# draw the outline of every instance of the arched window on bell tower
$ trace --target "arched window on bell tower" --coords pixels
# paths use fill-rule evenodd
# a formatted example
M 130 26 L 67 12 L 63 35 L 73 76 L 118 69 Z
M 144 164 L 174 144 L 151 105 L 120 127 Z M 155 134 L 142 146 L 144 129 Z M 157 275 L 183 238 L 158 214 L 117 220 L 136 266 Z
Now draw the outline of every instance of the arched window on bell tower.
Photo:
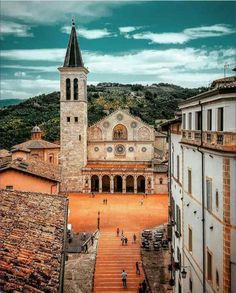
M 78 100 L 78 80 L 76 77 L 74 80 L 74 100 Z
M 70 100 L 71 98 L 71 87 L 70 80 L 68 77 L 66 80 L 66 100 Z

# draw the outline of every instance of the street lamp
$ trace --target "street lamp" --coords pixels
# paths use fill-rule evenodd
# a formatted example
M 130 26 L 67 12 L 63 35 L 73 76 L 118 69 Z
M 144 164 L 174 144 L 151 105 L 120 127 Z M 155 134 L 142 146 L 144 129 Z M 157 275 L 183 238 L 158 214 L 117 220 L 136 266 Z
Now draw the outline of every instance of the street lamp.
M 186 271 L 184 267 L 183 270 L 181 272 L 182 278 L 185 279 L 186 279 L 187 272 Z
M 181 275 L 183 279 L 186 279 L 187 273 L 188 272 L 184 269 L 189 268 L 191 267 L 189 266 L 183 266 L 182 268 Z
M 97 228 L 99 231 L 100 227 L 100 211 L 98 211 L 97 224 Z

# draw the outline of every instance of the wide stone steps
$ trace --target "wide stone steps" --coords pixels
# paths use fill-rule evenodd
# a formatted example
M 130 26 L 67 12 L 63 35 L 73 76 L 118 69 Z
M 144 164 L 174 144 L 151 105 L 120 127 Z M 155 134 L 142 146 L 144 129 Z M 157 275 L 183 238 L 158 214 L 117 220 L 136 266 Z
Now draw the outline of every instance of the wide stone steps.
M 128 245 L 122 245 L 120 238 L 113 233 L 109 232 L 101 231 L 100 234 L 97 254 L 95 271 L 94 280 L 94 292 L 105 293 L 114 293 L 124 292 L 131 293 L 137 292 L 138 284 L 143 281 L 144 277 L 142 270 L 140 254 L 140 245 L 138 240 L 136 244 L 132 244 L 132 237 L 135 232 L 125 232 L 125 236 L 128 237 Z M 128 289 L 123 289 L 122 284 L 121 278 L 121 274 L 123 269 L 127 272 L 128 275 L 127 282 Z M 141 273 L 141 275 L 136 275 L 136 268 L 135 264 L 138 260 Z M 138 233 L 135 234 L 138 236 Z

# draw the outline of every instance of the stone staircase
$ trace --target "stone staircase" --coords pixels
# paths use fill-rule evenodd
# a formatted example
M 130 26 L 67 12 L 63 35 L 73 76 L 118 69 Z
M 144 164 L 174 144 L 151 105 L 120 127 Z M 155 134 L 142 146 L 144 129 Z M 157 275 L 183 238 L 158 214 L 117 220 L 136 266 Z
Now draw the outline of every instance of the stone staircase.
M 138 239 L 136 244 L 132 244 L 132 237 L 134 232 L 126 232 L 124 233 L 128 240 L 128 246 L 122 246 L 120 237 L 116 237 L 115 231 L 111 232 L 101 231 L 99 239 L 94 278 L 94 288 L 93 292 L 106 293 L 132 292 L 137 292 L 138 284 L 143 281 L 144 277 L 142 269 L 140 253 L 140 244 Z M 123 269 L 127 272 L 128 276 L 127 281 L 127 288 L 123 290 L 121 278 L 121 274 Z M 136 275 L 136 269 L 135 264 L 138 260 L 141 273 L 141 275 Z M 135 232 L 138 237 L 138 233 Z

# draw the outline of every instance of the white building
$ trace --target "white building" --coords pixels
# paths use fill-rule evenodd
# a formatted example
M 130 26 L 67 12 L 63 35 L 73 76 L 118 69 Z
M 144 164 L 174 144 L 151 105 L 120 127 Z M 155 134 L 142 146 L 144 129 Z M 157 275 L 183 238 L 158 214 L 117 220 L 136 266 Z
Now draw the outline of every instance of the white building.
M 172 220 L 173 274 L 175 281 L 174 292 L 192 292 L 196 293 L 205 292 L 236 292 L 236 166 L 236 77 L 213 81 L 212 88 L 208 91 L 186 100 L 180 106 L 182 113 L 182 126 L 179 118 L 162 124 L 163 129 L 168 128 L 169 132 L 170 187 L 170 223 Z M 186 271 L 186 278 L 182 278 Z

